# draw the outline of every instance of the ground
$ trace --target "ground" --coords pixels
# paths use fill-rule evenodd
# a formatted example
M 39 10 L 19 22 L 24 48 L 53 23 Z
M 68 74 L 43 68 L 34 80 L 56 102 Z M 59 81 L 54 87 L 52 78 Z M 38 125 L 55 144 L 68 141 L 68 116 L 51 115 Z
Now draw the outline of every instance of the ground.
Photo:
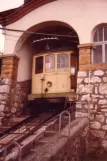
M 95 154 L 91 155 L 88 155 L 84 157 L 82 161 L 107 161 L 107 153 L 103 153 L 103 154 L 99 156 L 100 155 L 93 155 Z

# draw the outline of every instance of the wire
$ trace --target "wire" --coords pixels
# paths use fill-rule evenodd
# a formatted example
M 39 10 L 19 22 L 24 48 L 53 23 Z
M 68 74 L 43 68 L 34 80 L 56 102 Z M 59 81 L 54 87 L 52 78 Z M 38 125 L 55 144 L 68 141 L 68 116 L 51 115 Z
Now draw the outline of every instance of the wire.
M 22 39 L 25 38 L 29 38 L 25 36 L 21 36 L 21 38 L 20 36 L 7 34 L 0 33 L 2 37 L 4 35 L 14 37 L 19 37 Z M 11 38 L 6 38 L 6 40 L 9 40 L 16 41 L 18 40 L 9 39 Z M 77 43 L 78 43 L 78 41 L 70 40 L 67 41 L 71 41 Z
M 5 34 L 1 34 L 3 35 L 16 37 L 20 37 L 21 36 L 15 35 Z M 23 36 L 21 37 L 25 37 L 27 36 Z
M 9 40 L 17 42 L 17 40 L 7 38 L 4 40 Z M 78 41 L 68 40 L 66 41 L 70 41 L 78 44 Z M 36 42 L 33 43 L 32 41 L 31 44 L 34 44 Z M 36 41 L 39 42 L 41 41 Z M 58 41 L 58 40 L 57 39 L 57 41 Z
M 11 31 L 15 32 L 19 32 L 31 34 L 39 35 L 52 36 L 63 37 L 67 37 L 71 38 L 74 37 L 78 38 L 78 36 L 64 35 L 55 34 L 43 33 L 36 32 L 28 31 L 21 30 L 11 29 L 6 28 L 2 27 L 4 28 L 0 27 L 1 30 Z M 19 37 L 20 37 L 20 36 L 19 35 Z

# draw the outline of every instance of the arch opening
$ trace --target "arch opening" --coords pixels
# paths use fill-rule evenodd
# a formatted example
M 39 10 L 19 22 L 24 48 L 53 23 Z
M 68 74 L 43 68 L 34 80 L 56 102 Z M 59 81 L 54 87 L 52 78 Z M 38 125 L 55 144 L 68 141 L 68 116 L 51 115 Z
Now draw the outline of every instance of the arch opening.
M 77 45 L 79 44 L 79 40 L 78 36 L 76 32 L 73 28 L 66 24 L 61 22 L 54 21 L 50 22 L 45 22 L 34 26 L 27 30 L 33 33 L 24 33 L 17 43 L 15 50 L 20 58 L 18 69 L 18 80 L 19 82 L 26 81 L 30 81 L 33 83 L 30 83 L 31 89 L 29 95 L 29 99 L 31 100 L 37 98 L 39 98 L 50 95 L 52 97 L 57 97 L 58 94 L 61 97 L 65 97 L 67 93 L 74 92 L 76 91 L 76 85 L 77 76 L 76 76 L 78 68 L 78 50 Z
M 47 22 L 43 22 L 32 27 L 28 29 L 28 31 L 33 32 L 32 34 L 27 32 L 23 33 L 21 37 L 19 39 L 16 45 L 14 53 L 16 53 L 20 58 L 19 66 L 18 71 L 18 75 L 17 80 L 20 81 L 24 81 L 30 79 L 31 79 L 32 61 L 33 55 L 37 53 L 37 54 L 43 52 L 61 51 L 73 49 L 77 49 L 77 45 L 79 44 L 79 40 L 78 36 L 76 32 L 72 27 L 67 24 L 63 22 L 55 21 L 51 21 Z M 45 33 L 43 34 L 35 34 L 37 33 Z M 65 35 L 63 36 L 57 36 L 59 35 Z M 27 72 L 24 71 L 25 68 Z M 24 68 L 22 67 L 23 65 L 24 67 Z

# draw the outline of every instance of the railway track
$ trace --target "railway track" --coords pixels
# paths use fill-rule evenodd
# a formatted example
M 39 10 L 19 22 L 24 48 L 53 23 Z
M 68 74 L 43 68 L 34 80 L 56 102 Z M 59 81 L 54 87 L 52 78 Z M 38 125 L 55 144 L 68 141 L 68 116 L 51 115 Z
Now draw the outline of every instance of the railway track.
M 31 134 L 40 127 L 43 123 L 51 118 L 56 114 L 54 113 L 45 113 L 41 114 L 37 117 L 30 117 L 20 123 L 17 127 L 11 128 L 1 133 L 0 142 L 0 157 L 3 151 L 5 146 L 9 144 L 13 141 L 15 141 L 19 143 L 21 143 L 21 141 L 25 139 L 25 138 Z
M 38 159 L 38 154 L 40 151 L 40 157 L 43 151 L 43 153 L 44 153 L 45 148 L 50 147 L 53 139 L 57 137 L 57 136 L 60 137 L 61 135 L 65 136 L 61 133 L 60 129 L 61 130 L 67 126 L 68 124 L 68 139 L 69 137 L 70 132 L 69 134 L 70 127 L 69 121 L 69 117 L 70 119 L 70 124 L 75 118 L 75 108 L 74 111 L 72 106 L 71 108 L 67 109 L 67 110 L 62 112 L 53 118 L 48 121 L 47 122 L 47 123 L 50 122 L 50 126 L 48 126 L 44 132 L 44 135 L 38 139 L 34 141 L 35 144 L 34 145 L 30 150 L 29 148 L 29 153 L 27 153 L 22 157 L 21 161 L 23 160 L 24 161 L 34 161 L 37 156 Z M 76 126 L 77 122 L 76 122 L 72 125 L 75 126 Z M 61 121 L 62 120 L 60 123 L 60 117 L 61 119 L 62 117 Z M 41 149 L 43 150 L 42 152 Z M 70 117 L 69 116 L 70 113 Z
M 22 124 L 20 122 L 20 126 L 19 124 L 18 128 L 12 129 L 8 132 L 10 133 L 3 133 L 5 134 L 0 137 L 0 161 L 2 160 L 3 155 L 5 147 L 10 144 L 10 143 L 14 141 L 20 144 L 21 146 L 22 141 L 31 135 L 33 135 L 39 128 L 47 123 L 48 123 L 55 120 L 55 124 L 51 127 L 51 131 L 54 130 L 56 131 L 56 128 L 58 132 L 59 116 L 59 114 L 56 115 L 56 113 L 43 113 L 41 114 L 37 117 L 36 118 L 32 117 L 25 120 Z M 69 112 L 72 113 L 72 109 L 68 109 Z M 64 123 L 64 127 L 66 124 L 67 123 Z M 63 126 L 62 127 L 63 129 Z

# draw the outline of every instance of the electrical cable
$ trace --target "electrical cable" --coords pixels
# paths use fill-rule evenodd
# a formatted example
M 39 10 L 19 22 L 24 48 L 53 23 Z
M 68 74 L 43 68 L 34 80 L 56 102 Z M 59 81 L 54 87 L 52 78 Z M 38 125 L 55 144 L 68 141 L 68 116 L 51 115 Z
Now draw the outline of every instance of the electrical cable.
M 70 38 L 75 37 L 79 37 L 76 35 L 77 36 L 66 35 L 52 34 L 46 33 L 42 33 L 29 31 L 19 30 L 6 28 L 2 27 L 4 28 L 0 27 L 1 30 L 11 31 L 16 32 L 26 33 L 31 34 L 38 35 L 51 36 L 64 37 L 68 37 Z M 20 37 L 20 36 L 19 35 L 19 37 Z

